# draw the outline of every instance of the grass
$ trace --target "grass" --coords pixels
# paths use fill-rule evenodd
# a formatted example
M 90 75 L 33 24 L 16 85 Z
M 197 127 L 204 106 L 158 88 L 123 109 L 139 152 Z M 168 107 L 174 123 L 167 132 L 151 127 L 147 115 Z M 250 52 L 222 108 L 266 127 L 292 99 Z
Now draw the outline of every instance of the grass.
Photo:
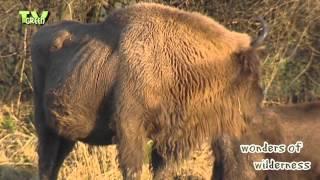
M 13 118 L 8 115 L 6 116 L 4 116 L 2 121 L 1 124 L 1 128 L 9 131 L 12 132 L 16 129 L 16 125 L 14 120 L 13 119 Z

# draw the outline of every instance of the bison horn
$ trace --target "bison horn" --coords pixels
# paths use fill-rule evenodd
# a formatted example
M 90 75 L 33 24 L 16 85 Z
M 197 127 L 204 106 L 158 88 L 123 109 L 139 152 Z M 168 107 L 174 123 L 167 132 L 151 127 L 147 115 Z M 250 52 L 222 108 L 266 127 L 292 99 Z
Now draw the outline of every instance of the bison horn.
M 256 39 L 251 42 L 251 46 L 254 48 L 257 48 L 261 46 L 268 33 L 269 29 L 268 30 L 268 26 L 266 22 L 263 18 L 259 16 L 260 17 L 256 18 L 262 25 L 262 31 L 260 31 L 258 37 Z

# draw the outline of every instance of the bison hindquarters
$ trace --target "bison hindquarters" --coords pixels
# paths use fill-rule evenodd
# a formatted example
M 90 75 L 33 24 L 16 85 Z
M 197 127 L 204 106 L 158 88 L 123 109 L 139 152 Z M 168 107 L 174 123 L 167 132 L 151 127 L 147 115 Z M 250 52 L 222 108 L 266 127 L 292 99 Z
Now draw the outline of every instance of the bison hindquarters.
M 35 122 L 38 138 L 39 174 L 40 180 L 56 180 L 58 176 L 58 172 L 64 160 L 73 148 L 76 141 L 81 141 L 90 144 L 107 145 L 112 143 L 112 137 L 115 135 L 111 121 L 113 112 L 113 91 L 112 87 L 117 64 L 116 55 L 111 53 L 111 45 L 103 41 L 98 31 L 105 33 L 102 26 L 98 24 L 92 25 L 87 25 L 69 21 L 52 25 L 43 27 L 33 36 L 31 48 L 33 77 Z

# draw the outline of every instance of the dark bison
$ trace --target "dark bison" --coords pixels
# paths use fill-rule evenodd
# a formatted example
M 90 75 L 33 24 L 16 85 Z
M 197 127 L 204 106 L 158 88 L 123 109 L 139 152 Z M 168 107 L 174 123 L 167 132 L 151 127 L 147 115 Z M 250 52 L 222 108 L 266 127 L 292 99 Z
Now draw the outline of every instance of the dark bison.
M 265 31 L 254 41 L 246 34 L 231 31 L 209 18 L 198 13 L 187 12 L 163 5 L 148 3 L 141 3 L 113 12 L 104 22 L 97 24 L 83 24 L 75 22 L 65 22 L 41 28 L 33 37 L 32 46 L 32 59 L 34 90 L 36 128 L 39 136 L 39 163 L 40 179 L 56 179 L 60 167 L 65 157 L 72 149 L 76 141 L 82 141 L 91 144 L 110 144 L 114 135 L 118 143 L 120 165 L 125 179 L 139 178 L 145 153 L 145 145 L 148 139 L 154 140 L 153 163 L 155 169 L 168 161 L 181 159 L 195 147 L 204 142 L 212 143 L 220 135 L 224 133 L 239 137 L 246 128 L 246 121 L 254 116 L 262 98 L 262 93 L 259 83 L 260 62 L 255 52 L 266 35 Z
M 279 106 L 263 109 L 261 113 L 253 122 L 248 124 L 247 131 L 240 139 L 240 140 L 227 135 L 222 137 L 216 141 L 215 152 L 216 157 L 215 168 L 215 175 L 217 180 L 222 179 L 229 179 L 232 177 L 237 177 L 237 179 L 275 179 L 281 180 L 285 179 L 294 180 L 316 180 L 320 178 L 320 137 L 319 133 L 320 125 L 320 102 L 315 102 L 311 103 Z M 264 141 L 274 144 L 294 144 L 298 141 L 303 141 L 303 147 L 300 153 L 266 154 L 241 154 L 239 150 L 240 144 L 263 144 Z M 272 158 L 277 161 L 292 162 L 300 162 L 300 166 L 311 167 L 311 170 L 293 171 L 257 171 L 253 169 L 253 161 L 260 161 L 267 158 Z M 307 162 L 303 164 L 301 161 Z

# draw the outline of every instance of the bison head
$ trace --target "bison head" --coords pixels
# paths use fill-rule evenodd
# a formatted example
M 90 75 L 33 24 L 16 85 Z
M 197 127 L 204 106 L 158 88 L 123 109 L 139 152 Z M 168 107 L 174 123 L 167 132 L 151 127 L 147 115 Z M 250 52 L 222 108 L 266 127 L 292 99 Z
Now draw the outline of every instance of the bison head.
M 238 97 L 238 110 L 241 118 L 243 118 L 245 122 L 255 116 L 260 109 L 260 104 L 263 98 L 263 93 L 262 89 L 260 85 L 260 67 L 261 61 L 258 55 L 258 51 L 263 43 L 263 41 L 266 37 L 268 32 L 268 28 L 266 22 L 262 18 L 258 18 L 262 25 L 262 29 L 256 39 L 251 40 L 250 46 L 241 50 L 237 52 L 233 53 L 231 62 L 236 64 L 233 66 L 238 68 L 234 71 L 233 70 L 234 75 L 231 82 L 231 87 L 229 92 L 233 100 L 234 104 Z M 233 95 L 236 97 L 232 97 Z

